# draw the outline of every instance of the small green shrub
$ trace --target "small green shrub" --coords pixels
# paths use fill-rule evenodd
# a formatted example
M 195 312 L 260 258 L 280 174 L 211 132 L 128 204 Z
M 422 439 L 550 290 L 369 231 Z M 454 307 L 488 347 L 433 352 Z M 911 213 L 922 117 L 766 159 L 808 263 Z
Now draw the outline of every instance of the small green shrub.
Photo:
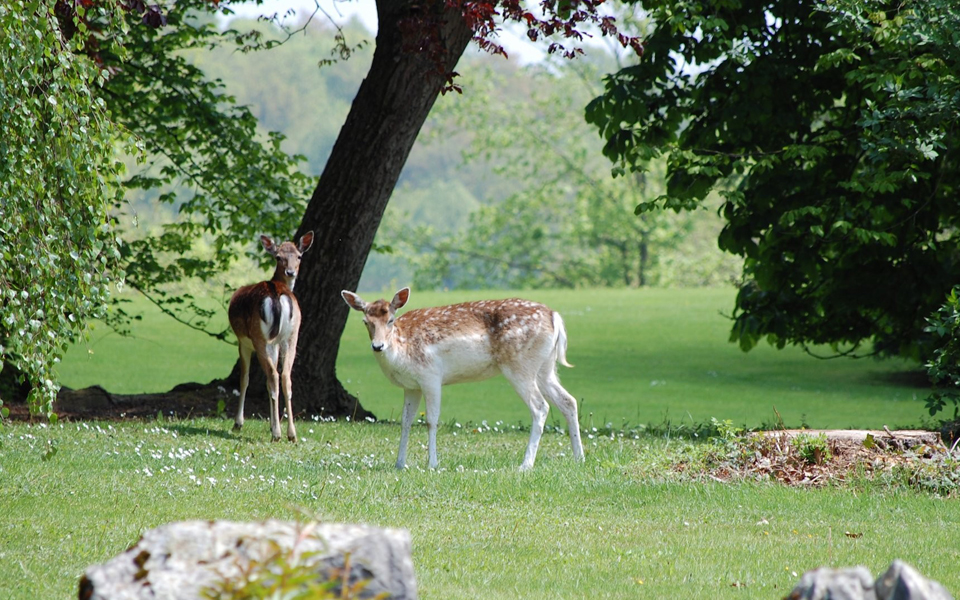
M 317 552 L 298 553 L 295 548 L 285 549 L 275 542 L 271 542 L 271 553 L 262 561 L 252 560 L 245 565 L 240 565 L 240 575 L 232 578 L 225 577 L 216 584 L 201 591 L 202 598 L 221 600 L 354 600 L 360 598 L 382 600 L 390 596 L 385 592 L 376 595 L 362 594 L 370 580 L 361 580 L 350 584 L 351 558 L 349 553 L 344 554 L 344 562 L 342 568 L 330 567 L 319 564 Z
M 960 455 L 956 451 L 929 453 L 925 455 L 922 448 L 907 453 L 911 460 L 893 466 L 889 471 L 879 478 L 881 483 L 895 487 L 908 487 L 917 491 L 936 495 L 942 497 L 956 497 L 960 491 Z
M 808 464 L 812 464 L 821 465 L 830 460 L 832 455 L 826 434 L 822 433 L 815 435 L 801 433 L 796 436 L 793 442 L 801 459 Z
M 723 443 L 736 442 L 740 440 L 743 436 L 745 428 L 735 426 L 730 418 L 722 421 L 712 417 L 711 422 L 712 427 L 716 432 L 714 438 Z

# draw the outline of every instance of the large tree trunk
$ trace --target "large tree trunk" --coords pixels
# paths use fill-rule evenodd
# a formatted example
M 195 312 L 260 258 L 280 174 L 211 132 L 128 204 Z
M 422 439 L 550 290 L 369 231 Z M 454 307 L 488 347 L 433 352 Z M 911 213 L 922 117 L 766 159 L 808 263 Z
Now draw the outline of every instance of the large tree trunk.
M 424 52 L 411 49 L 410 39 L 405 51 L 400 29 L 403 18 L 411 16 L 409 0 L 378 0 L 379 26 L 374 57 L 368 75 L 362 83 L 306 211 L 298 235 L 312 229 L 318 234 L 312 250 L 305 255 L 295 289 L 303 314 L 296 365 L 293 372 L 294 402 L 298 412 L 359 418 L 369 415 L 343 387 L 336 376 L 336 360 L 349 309 L 340 296 L 341 289 L 355 290 L 388 201 L 417 136 L 445 82 L 444 72 L 451 72 L 473 35 L 457 10 L 444 9 L 444 2 L 433 3 L 443 12 L 440 30 L 444 64 L 439 65 Z

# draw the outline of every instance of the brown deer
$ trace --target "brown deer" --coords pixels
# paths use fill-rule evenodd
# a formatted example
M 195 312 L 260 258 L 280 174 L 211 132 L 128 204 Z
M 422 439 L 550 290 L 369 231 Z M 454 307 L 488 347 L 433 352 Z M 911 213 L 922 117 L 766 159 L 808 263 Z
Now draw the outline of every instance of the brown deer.
M 287 436 L 290 441 L 297 442 L 292 406 L 291 373 L 296 354 L 301 315 L 300 307 L 293 291 L 302 255 L 312 246 L 314 234 L 312 230 L 301 237 L 298 244 L 284 242 L 278 246 L 267 236 L 261 236 L 261 244 L 278 262 L 271 280 L 239 288 L 231 298 L 228 311 L 230 324 L 238 339 L 241 368 L 240 396 L 234 429 L 241 429 L 244 422 L 244 404 L 248 386 L 251 354 L 255 352 L 266 377 L 271 411 L 270 420 L 273 441 L 280 440 L 279 388 L 282 381 L 288 425 Z
M 567 336 L 561 316 L 544 305 L 519 299 L 481 301 L 409 311 L 398 317 L 395 313 L 409 300 L 410 288 L 402 288 L 389 303 L 382 299 L 368 304 L 353 292 L 343 290 L 341 294 L 349 307 L 362 312 L 376 359 L 390 382 L 404 389 L 404 406 L 397 469 L 405 468 L 409 432 L 420 403 L 421 395 L 425 399 L 429 441 L 429 468 L 437 468 L 436 434 L 439 418 L 442 385 L 483 380 L 502 372 L 528 407 L 532 416 L 531 436 L 520 470 L 533 468 L 549 408 L 548 401 L 559 409 L 566 419 L 574 460 L 584 460 L 579 427 L 577 401 L 560 385 L 556 364 L 570 365 L 566 361 Z

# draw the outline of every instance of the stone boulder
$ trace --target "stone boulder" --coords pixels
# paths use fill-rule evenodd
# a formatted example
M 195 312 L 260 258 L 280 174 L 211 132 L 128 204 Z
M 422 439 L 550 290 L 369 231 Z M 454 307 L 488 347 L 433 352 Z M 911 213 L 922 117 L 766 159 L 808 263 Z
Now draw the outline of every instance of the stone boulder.
M 951 594 L 938 582 L 925 578 L 915 569 L 902 561 L 896 560 L 891 565 L 887 571 L 876 580 L 875 585 L 878 600 L 953 600 Z
M 800 581 L 787 598 L 791 600 L 877 600 L 874 588 L 874 580 L 872 575 L 866 567 L 859 567 L 836 569 L 823 567 L 803 573 Z
M 338 581 L 334 589 L 339 590 L 345 578 L 348 587 L 357 585 L 355 598 L 370 598 L 385 592 L 392 600 L 415 600 L 417 596 L 409 533 L 405 530 L 387 529 L 359 525 L 309 524 L 271 520 L 260 523 L 245 523 L 222 521 L 191 521 L 171 523 L 147 531 L 135 545 L 106 563 L 89 567 L 79 583 L 79 600 L 182 600 L 199 599 L 210 592 L 240 586 L 254 573 L 275 572 L 285 564 L 295 564 L 299 570 L 316 571 L 316 582 Z
M 890 566 L 887 571 L 875 580 L 864 566 L 840 569 L 820 568 L 803 573 L 800 582 L 784 600 L 954 600 L 949 592 L 939 583 L 925 578 L 911 566 L 897 559 Z

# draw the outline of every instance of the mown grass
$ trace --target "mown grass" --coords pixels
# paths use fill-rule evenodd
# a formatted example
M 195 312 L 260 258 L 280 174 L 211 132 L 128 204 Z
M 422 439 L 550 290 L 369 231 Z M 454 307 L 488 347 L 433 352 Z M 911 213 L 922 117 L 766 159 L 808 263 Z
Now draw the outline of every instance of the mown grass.
M 815 360 L 794 347 L 779 352 L 765 345 L 745 354 L 727 341 L 732 290 L 599 290 L 522 293 L 563 313 L 570 338 L 569 359 L 577 367 L 560 372 L 566 387 L 580 400 L 587 458 L 583 466 L 572 463 L 566 435 L 546 433 L 536 468 L 530 474 L 517 472 L 528 434 L 515 427 L 530 422 L 527 410 L 502 379 L 445 388 L 439 439 L 440 471 L 426 471 L 425 429 L 414 429 L 406 472 L 394 470 L 402 393 L 388 384 L 373 359 L 358 315 L 352 314 L 340 347 L 339 377 L 384 423 L 325 423 L 308 419 L 299 423 L 300 444 L 271 444 L 264 420 L 249 420 L 242 434 L 231 433 L 229 421 L 209 418 L 172 422 L 9 424 L 0 429 L 0 584 L 5 597 L 29 599 L 71 596 L 84 567 L 120 553 L 146 529 L 174 520 L 284 518 L 366 523 L 410 529 L 421 598 L 682 598 L 784 597 L 803 571 L 819 566 L 864 564 L 876 573 L 900 557 L 956 592 L 960 589 L 960 513 L 954 500 L 943 500 L 902 486 L 861 480 L 823 489 L 796 489 L 769 482 L 724 484 L 678 472 L 674 465 L 705 446 L 661 434 L 716 418 L 751 427 L 775 422 L 774 406 L 788 425 L 873 427 L 917 425 L 924 419 L 923 390 L 906 384 L 912 365 L 895 362 Z M 115 392 L 163 391 L 182 381 L 205 381 L 227 374 L 235 359 L 235 348 L 175 326 L 148 312 L 130 340 L 97 328 L 90 343 L 74 347 L 60 367 L 64 382 L 74 388 L 97 383 Z M 411 307 L 513 295 L 508 293 L 413 293 Z M 601 435 L 608 422 L 615 431 L 653 423 L 647 434 Z
M 241 434 L 232 433 L 229 420 L 197 419 L 171 422 L 67 423 L 53 425 L 8 424 L 0 428 L 0 581 L 3 598 L 31 600 L 75 596 L 77 580 L 87 565 L 107 560 L 132 544 L 145 529 L 181 519 L 319 519 L 330 522 L 361 522 L 410 530 L 421 598 L 428 599 L 487 598 L 777 598 L 785 596 L 803 571 L 822 565 L 865 565 L 877 574 L 895 558 L 903 558 L 956 593 L 960 588 L 960 513 L 954 500 L 943 500 L 902 487 L 859 481 L 844 488 L 798 489 L 767 482 L 728 484 L 697 480 L 670 467 L 679 456 L 700 453 L 703 444 L 663 436 L 586 433 L 586 463 L 571 462 L 567 437 L 554 431 L 545 434 L 537 467 L 530 473 L 517 472 L 528 434 L 509 427 L 482 428 L 446 423 L 439 434 L 441 470 L 425 471 L 424 427 L 415 428 L 408 471 L 393 469 L 400 427 L 393 423 L 344 423 L 300 422 L 301 443 L 270 443 L 266 423 L 251 420 Z
M 583 424 L 700 423 L 714 417 L 753 427 L 776 422 L 775 407 L 788 425 L 819 427 L 895 427 L 915 425 L 923 421 L 925 389 L 911 385 L 911 370 L 918 366 L 900 361 L 848 360 L 818 360 L 793 347 L 779 351 L 764 344 L 745 354 L 728 341 L 730 321 L 723 316 L 733 307 L 733 290 L 700 289 L 694 290 L 601 290 L 506 292 L 413 292 L 409 308 L 516 295 L 544 302 L 563 314 L 570 339 L 568 357 L 575 369 L 560 369 L 564 385 L 580 400 Z M 226 375 L 236 360 L 235 348 L 161 318 L 138 301 L 145 315 L 130 339 L 120 337 L 101 326 L 92 332 L 91 341 L 71 349 L 59 369 L 65 384 L 71 387 L 99 384 L 116 393 L 159 392 L 186 381 L 206 381 Z M 403 394 L 386 381 L 370 352 L 369 343 L 358 313 L 353 313 L 347 325 L 340 346 L 338 373 L 345 386 L 381 419 L 398 420 Z M 449 387 L 444 390 L 442 420 L 526 423 L 530 419 L 527 409 L 501 377 L 486 382 Z M 562 418 L 553 412 L 550 421 L 556 423 Z M 297 369 L 311 368 L 298 362 Z

